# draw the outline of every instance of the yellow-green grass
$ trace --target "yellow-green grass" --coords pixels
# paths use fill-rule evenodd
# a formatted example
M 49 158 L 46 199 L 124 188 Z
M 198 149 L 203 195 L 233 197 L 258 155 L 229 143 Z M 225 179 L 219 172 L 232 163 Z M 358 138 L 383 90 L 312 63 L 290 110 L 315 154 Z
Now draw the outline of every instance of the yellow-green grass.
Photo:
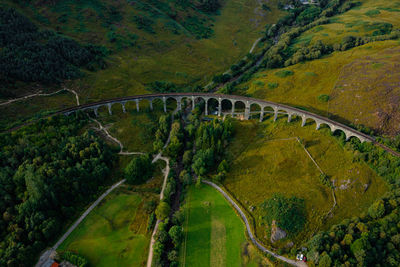
M 146 233 L 147 220 L 147 216 L 142 209 L 143 203 L 143 199 L 139 194 L 133 193 L 126 193 L 118 190 L 112 193 L 97 207 L 90 214 L 67 239 L 60 247 L 59 250 L 71 250 L 83 256 L 94 266 L 144 266 L 146 262 L 150 237 L 150 233 Z
M 181 84 L 207 84 L 215 74 L 223 72 L 249 52 L 254 41 L 260 36 L 265 24 L 275 22 L 282 13 L 276 9 L 276 0 L 270 1 L 269 5 L 273 12 L 260 12 L 261 6 L 255 1 L 247 1 L 243 0 L 235 1 L 230 0 L 225 2 L 220 15 L 215 16 L 215 20 L 213 28 L 214 34 L 211 38 L 198 40 L 184 35 L 171 35 L 165 30 L 153 35 L 146 36 L 146 43 L 156 43 L 156 45 L 142 45 L 140 49 L 134 48 L 123 50 L 110 57 L 110 63 L 108 68 L 94 73 L 88 73 L 85 78 L 71 82 L 81 89 L 80 93 L 84 96 L 83 101 L 89 101 L 107 98 L 144 93 L 148 83 L 158 80 L 165 80 Z
M 379 30 L 374 23 L 389 23 L 393 25 L 393 28 L 400 28 L 400 0 L 386 1 L 382 0 L 378 1 L 372 0 L 361 0 L 362 5 L 352 9 L 342 14 L 332 17 L 331 23 L 317 26 L 303 33 L 296 41 L 296 45 L 311 43 L 312 44 L 321 39 L 325 44 L 331 44 L 340 43 L 344 37 L 349 35 L 356 36 L 371 36 L 375 30 Z
M 281 117 L 274 123 L 271 118 L 262 124 L 256 123 L 255 121 L 235 122 L 236 133 L 227 152 L 231 162 L 231 168 L 224 182 L 225 186 L 254 218 L 257 237 L 266 244 L 270 244 L 268 232 L 268 226 L 263 224 L 261 217 L 262 213 L 259 205 L 275 193 L 280 193 L 288 197 L 294 196 L 304 199 L 306 210 L 306 223 L 301 233 L 288 237 L 297 244 L 308 239 L 316 231 L 326 229 L 345 218 L 361 214 L 379 196 L 387 190 L 386 185 L 380 177 L 364 163 L 353 162 L 354 153 L 343 149 L 335 138 L 331 136 L 327 128 L 316 131 L 315 124 L 300 127 L 301 122 L 298 120 L 287 124 L 287 117 Z M 320 172 L 307 154 L 302 145 L 294 138 L 300 139 L 316 162 L 335 184 L 336 188 L 335 193 L 338 205 L 334 210 L 332 216 L 325 218 L 333 205 L 333 197 L 330 189 L 322 184 L 319 179 Z M 277 246 L 285 245 L 288 241 L 280 242 Z M 368 188 L 364 193 L 364 187 L 368 183 Z
M 141 152 L 148 153 L 153 151 L 153 143 L 155 139 L 155 134 L 160 116 L 166 114 L 163 110 L 162 102 L 153 102 L 153 110 L 150 109 L 147 101 L 141 101 L 139 112 L 137 112 L 135 102 L 130 102 L 125 105 L 126 113 L 123 113 L 121 104 L 114 104 L 112 107 L 112 115 L 109 115 L 107 107 L 103 107 L 99 109 L 99 117 L 97 118 L 108 130 L 111 135 L 121 141 L 124 147 L 124 151 L 135 152 Z M 167 107 L 167 112 L 170 112 L 176 108 L 176 103 L 170 103 Z
M 69 92 L 64 91 L 56 95 L 46 97 L 44 96 L 38 96 L 19 101 L 14 102 L 7 105 L 0 106 L 0 121 L 1 129 L 4 129 L 16 126 L 29 119 L 32 118 L 33 114 L 43 114 L 47 112 L 52 112 L 60 110 L 64 108 L 75 106 L 76 104 L 75 96 L 74 96 Z
M 94 266 L 144 266 L 146 262 L 151 232 L 147 230 L 149 216 L 144 209 L 144 202 L 152 200 L 158 201 L 161 188 L 164 176 L 162 169 L 166 167 L 164 161 L 157 161 L 154 165 L 154 173 L 152 178 L 144 184 L 132 186 L 132 185 L 122 185 L 104 199 L 84 220 L 59 247 L 58 251 L 70 250 L 82 255 L 89 260 L 90 264 Z M 119 156 L 118 161 L 118 168 L 114 168 L 112 175 L 119 178 L 114 181 L 123 179 L 123 174 L 121 171 L 129 162 L 133 158 L 138 156 L 135 155 L 131 156 Z
M 184 228 L 184 241 L 181 248 L 181 266 L 241 266 L 242 261 L 241 256 L 242 244 L 246 241 L 244 225 L 233 209 L 220 193 L 212 187 L 203 184 L 197 187 L 193 186 L 189 188 L 187 199 L 185 206 L 186 216 Z
M 360 60 L 369 62 L 370 67 L 374 67 L 374 61 L 371 55 L 379 55 L 379 53 L 386 53 L 385 49 L 396 47 L 399 45 L 399 41 L 384 41 L 371 43 L 343 52 L 336 52 L 323 58 L 298 64 L 281 69 L 273 69 L 260 72 L 251 80 L 243 85 L 248 87 L 247 93 L 254 97 L 305 108 L 310 111 L 326 116 L 332 116 L 332 118 L 342 122 L 365 123 L 366 126 L 377 128 L 378 126 L 372 124 L 369 115 L 377 111 L 373 90 L 367 90 L 371 85 L 371 80 L 374 80 L 374 88 L 378 85 L 385 88 L 387 84 L 382 82 L 383 79 L 395 80 L 399 78 L 390 56 L 386 57 L 379 57 L 379 63 L 385 64 L 386 60 L 388 64 L 385 72 L 377 71 L 369 71 L 369 78 L 367 79 L 364 71 L 360 68 L 351 70 L 351 75 L 354 81 L 362 92 L 364 98 L 370 99 L 375 105 L 366 105 L 366 103 L 361 103 L 364 109 L 370 109 L 371 113 L 354 115 L 360 107 L 354 104 L 354 99 L 358 96 L 346 94 L 347 98 L 339 97 L 343 90 L 350 90 L 350 88 L 343 88 L 335 92 L 336 96 L 327 102 L 320 101 L 317 97 L 323 94 L 332 95 L 335 90 L 336 84 L 340 82 L 341 78 L 346 70 L 346 66 Z M 275 74 L 282 70 L 288 70 L 293 71 L 293 75 L 281 78 Z M 335 103 L 336 99 L 341 99 L 336 103 L 341 107 L 346 107 L 333 109 L 329 108 L 330 103 Z M 373 56 L 376 58 L 380 56 Z

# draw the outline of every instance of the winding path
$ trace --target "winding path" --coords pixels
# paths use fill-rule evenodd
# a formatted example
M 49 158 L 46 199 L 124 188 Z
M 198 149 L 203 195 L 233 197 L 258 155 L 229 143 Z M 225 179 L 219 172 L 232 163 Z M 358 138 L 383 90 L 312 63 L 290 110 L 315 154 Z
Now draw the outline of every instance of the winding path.
M 209 185 L 218 190 L 230 203 L 237 211 L 240 215 L 241 218 L 245 224 L 247 232 L 253 244 L 257 246 L 260 250 L 273 256 L 276 258 L 281 260 L 291 265 L 296 266 L 303 267 L 308 265 L 302 261 L 298 261 L 292 260 L 277 254 L 265 248 L 262 244 L 257 241 L 252 232 L 250 225 L 246 216 L 239 206 L 236 203 L 228 194 L 217 185 L 209 181 L 205 180 L 201 181 L 205 184 Z
M 18 98 L 13 99 L 3 102 L 0 103 L 0 106 L 5 105 L 11 104 L 11 103 L 19 101 L 28 99 L 33 97 L 40 96 L 51 96 L 59 93 L 63 91 L 68 91 L 74 94 L 76 99 L 76 102 L 78 106 L 80 105 L 79 98 L 78 94 L 72 89 L 63 88 L 63 89 L 57 91 L 52 93 L 41 93 L 41 91 L 37 93 L 28 95 Z

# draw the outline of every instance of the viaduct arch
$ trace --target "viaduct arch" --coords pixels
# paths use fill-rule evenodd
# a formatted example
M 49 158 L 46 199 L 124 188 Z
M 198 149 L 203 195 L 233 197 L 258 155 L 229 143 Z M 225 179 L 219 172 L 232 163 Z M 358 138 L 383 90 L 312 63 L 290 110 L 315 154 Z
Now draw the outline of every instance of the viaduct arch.
M 339 130 L 343 131 L 347 140 L 352 137 L 356 137 L 362 142 L 375 142 L 374 138 L 345 125 L 322 116 L 313 113 L 289 106 L 268 101 L 241 96 L 205 93 L 166 93 L 162 94 L 151 94 L 131 96 L 111 99 L 101 101 L 82 105 L 62 110 L 56 113 L 61 114 L 68 115 L 79 110 L 93 110 L 97 117 L 99 107 L 106 106 L 110 115 L 112 114 L 112 104 L 121 104 L 123 112 L 126 112 L 125 104 L 129 102 L 136 102 L 136 111 L 139 111 L 139 102 L 143 100 L 149 101 L 151 111 L 153 108 L 153 102 L 156 98 L 162 100 L 163 104 L 164 112 L 166 112 L 166 101 L 170 98 L 174 99 L 177 103 L 177 109 L 181 111 L 182 101 L 184 98 L 192 101 L 192 110 L 195 103 L 198 99 L 205 101 L 205 115 L 208 115 L 208 103 L 210 99 L 214 99 L 218 102 L 217 115 L 220 116 L 229 114 L 233 116 L 239 114 L 244 115 L 244 119 L 249 119 L 251 115 L 255 113 L 259 114 L 259 121 L 263 120 L 264 114 L 269 113 L 273 113 L 275 122 L 279 114 L 287 114 L 289 123 L 294 115 L 302 118 L 302 127 L 306 124 L 307 118 L 315 121 L 317 130 L 324 124 L 328 126 L 332 132 Z M 232 105 L 232 109 L 227 112 L 222 112 L 222 101 L 230 101 Z M 235 102 L 242 102 L 245 106 L 244 111 L 235 112 Z M 258 111 L 249 112 L 252 105 L 259 106 Z

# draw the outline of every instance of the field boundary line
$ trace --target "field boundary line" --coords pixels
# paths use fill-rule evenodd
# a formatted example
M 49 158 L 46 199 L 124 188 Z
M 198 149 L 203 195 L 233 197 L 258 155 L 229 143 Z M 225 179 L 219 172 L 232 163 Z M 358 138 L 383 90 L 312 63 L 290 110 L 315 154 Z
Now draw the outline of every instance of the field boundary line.
M 220 192 L 223 196 L 236 210 L 239 214 L 246 227 L 247 232 L 253 244 L 257 247 L 262 251 L 271 255 L 278 259 L 279 259 L 293 266 L 296 266 L 303 267 L 308 265 L 304 262 L 292 260 L 285 257 L 277 254 L 265 248 L 262 244 L 258 242 L 253 234 L 249 223 L 247 218 L 245 214 L 242 210 L 230 196 L 222 189 L 217 185 L 212 182 L 207 180 L 203 180 L 202 183 L 206 184 L 214 188 Z

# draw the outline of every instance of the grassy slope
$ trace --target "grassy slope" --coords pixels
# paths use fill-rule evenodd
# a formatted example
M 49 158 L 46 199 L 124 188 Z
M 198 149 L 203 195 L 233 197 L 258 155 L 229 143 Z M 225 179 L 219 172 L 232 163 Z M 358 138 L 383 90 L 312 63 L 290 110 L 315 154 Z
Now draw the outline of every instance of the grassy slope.
M 214 74 L 223 72 L 247 53 L 256 39 L 261 36 L 260 32 L 264 29 L 265 24 L 275 22 L 282 13 L 276 9 L 276 0 L 269 1 L 272 12 L 263 11 L 256 0 L 248 1 L 243 0 L 235 1 L 227 0 L 220 11 L 220 15 L 213 16 L 213 25 L 214 35 L 209 39 L 196 40 L 193 36 L 181 34 L 176 35 L 164 29 L 162 24 L 154 26 L 157 34 L 151 34 L 137 28 L 136 24 L 132 22 L 132 17 L 140 13 L 133 6 L 125 3 L 106 0 L 101 2 L 116 6 L 121 13 L 123 18 L 117 25 L 116 32 L 122 34 L 137 34 L 139 38 L 136 46 L 123 49 L 119 49 L 117 44 L 108 42 L 106 36 L 109 30 L 102 26 L 103 20 L 98 18 L 99 1 L 83 1 L 79 10 L 74 1 L 59 2 L 61 6 L 53 6 L 43 5 L 39 8 L 18 6 L 11 1 L 6 1 L 7 5 L 14 7 L 42 27 L 57 30 L 80 41 L 106 45 L 112 48 L 114 52 L 108 59 L 109 65 L 107 69 L 95 72 L 87 72 L 85 77 L 78 80 L 66 82 L 67 87 L 78 91 L 82 104 L 108 98 L 146 93 L 146 84 L 158 80 L 166 80 L 181 84 L 206 84 Z M 30 100 L 28 105 L 22 104 L 13 104 L 6 106 L 0 116 L 0 121 L 14 121 L 19 118 L 26 118 L 41 110 L 57 110 L 74 104 L 72 95 L 68 95 L 65 100 L 59 101 L 58 97 L 49 97 L 44 100 L 37 98 Z M 61 23 L 60 19 L 64 13 L 69 15 L 66 23 Z M 23 105 L 22 111 L 17 113 L 12 110 L 20 109 Z
M 378 125 L 372 123 L 377 120 L 371 120 L 370 115 L 376 112 L 376 109 L 372 109 L 367 113 L 354 115 L 357 111 L 354 107 L 359 105 L 354 105 L 355 94 L 346 94 L 346 98 L 340 98 L 340 102 L 333 98 L 329 103 L 318 100 L 318 96 L 322 94 L 331 95 L 340 81 L 347 65 L 359 60 L 363 61 L 367 61 L 372 69 L 376 60 L 370 56 L 385 53 L 385 49 L 392 48 L 399 45 L 399 41 L 385 41 L 383 42 L 375 42 L 343 52 L 336 52 L 326 57 L 316 60 L 298 64 L 285 68 L 294 72 L 293 75 L 282 78 L 274 74 L 282 69 L 267 70 L 256 74 L 253 79 L 243 86 L 248 86 L 247 93 L 254 97 L 301 107 L 307 108 L 307 110 L 321 114 L 343 122 L 363 123 L 367 126 L 378 128 Z M 360 65 L 358 69 L 352 69 L 351 74 L 363 94 L 363 98 L 368 99 L 374 99 L 375 92 L 367 89 L 371 84 L 371 80 L 378 81 L 377 85 L 385 87 L 385 83 L 381 81 L 387 79 L 392 82 L 398 80 L 397 73 L 393 68 L 385 72 L 369 71 L 370 78 L 366 79 L 366 73 L 362 70 Z M 381 57 L 380 60 L 384 65 L 387 60 L 388 67 L 393 66 L 391 57 Z M 329 108 L 331 102 L 340 105 L 340 108 L 333 109 Z M 271 89 L 267 85 L 277 83 L 278 87 Z M 389 104 L 383 109 L 389 111 L 390 107 Z M 372 106 L 365 106 L 362 108 L 368 108 Z M 381 106 L 385 106 L 384 101 Z M 397 96 L 394 90 L 394 95 Z
M 75 251 L 87 258 L 92 265 L 99 266 L 120 266 L 124 265 L 133 266 L 139 266 L 145 264 L 148 249 L 149 235 L 144 234 L 147 220 L 143 217 L 141 231 L 135 233 L 130 230 L 132 219 L 142 215 L 137 214 L 139 205 L 142 203 L 142 198 L 136 194 L 128 194 L 115 192 L 108 196 L 105 201 L 90 214 L 84 221 L 70 236 L 61 246 L 60 250 L 66 249 Z
M 59 247 L 59 250 L 72 250 L 86 257 L 92 266 L 144 266 L 147 260 L 147 255 L 151 232 L 147 232 L 148 215 L 144 210 L 143 205 L 145 201 L 159 199 L 158 193 L 135 193 L 132 191 L 150 191 L 147 189 L 161 189 L 163 178 L 162 169 L 166 167 L 164 162 L 158 161 L 155 166 L 155 170 L 154 177 L 146 183 L 142 185 L 136 186 L 123 185 L 117 189 L 104 199 L 86 218 Z M 131 156 L 121 156 L 119 159 L 119 167 L 115 172 L 115 176 L 121 175 L 119 169 L 123 169 L 129 162 Z
M 254 41 L 258 38 L 266 23 L 273 23 L 281 13 L 275 9 L 275 1 L 271 1 L 272 12 L 260 12 L 260 7 L 257 1 L 241 1 L 226 1 L 220 15 L 216 16 L 213 29 L 215 33 L 210 39 L 197 40 L 183 35 L 171 36 L 165 31 L 153 36 L 148 36 L 149 41 L 159 42 L 157 46 L 151 48 L 144 46 L 140 50 L 128 49 L 111 57 L 112 64 L 108 69 L 91 74 L 82 80 L 74 82 L 84 96 L 92 100 L 116 96 L 137 94 L 145 92 L 145 84 L 157 80 L 166 80 L 181 84 L 206 84 L 214 74 L 224 71 L 241 58 L 249 51 Z M 173 42 L 168 39 L 172 38 Z
M 353 153 L 343 150 L 333 137 L 329 136 L 328 129 L 315 130 L 315 124 L 301 127 L 299 121 L 288 124 L 284 116 L 275 123 L 270 120 L 260 125 L 253 121 L 243 122 L 236 122 L 236 134 L 228 151 L 232 161 L 231 168 L 224 183 L 227 189 L 241 202 L 243 207 L 249 210 L 250 206 L 256 206 L 253 215 L 256 221 L 257 236 L 266 243 L 270 242 L 266 230 L 266 226 L 261 224 L 258 205 L 274 193 L 279 192 L 287 196 L 295 196 L 305 199 L 307 214 L 307 223 L 303 232 L 292 239 L 298 243 L 310 237 L 316 230 L 325 229 L 331 225 L 353 215 L 359 214 L 369 206 L 376 198 L 386 191 L 386 187 L 384 183 L 366 164 L 352 163 Z M 332 208 L 333 200 L 330 190 L 320 183 L 318 170 L 299 143 L 293 139 L 287 140 L 280 140 L 293 137 L 299 137 L 304 140 L 308 150 L 318 164 L 337 186 L 345 185 L 349 180 L 349 188 L 335 190 L 339 208 L 335 209 L 333 217 L 324 222 L 320 219 Z M 369 184 L 368 190 L 364 193 L 363 184 Z
M 187 210 L 189 217 L 185 227 L 187 236 L 186 243 L 186 255 L 181 255 L 181 264 L 183 264 L 182 259 L 185 258 L 185 266 L 241 266 L 241 245 L 245 242 L 244 225 L 228 203 L 216 190 L 206 185 L 202 185 L 199 187 L 192 186 L 189 190 L 188 197 Z
M 324 25 L 317 26 L 305 32 L 299 37 L 297 39 L 295 45 L 297 46 L 303 44 L 311 43 L 312 44 L 321 39 L 325 43 L 329 44 L 340 43 L 344 37 L 349 35 L 358 36 L 372 35 L 374 31 L 378 29 L 376 23 L 389 23 L 393 25 L 393 28 L 400 28 L 400 1 L 398 0 L 391 1 L 361 0 L 362 5 L 352 9 L 346 13 L 335 16 L 331 19 L 331 23 Z

